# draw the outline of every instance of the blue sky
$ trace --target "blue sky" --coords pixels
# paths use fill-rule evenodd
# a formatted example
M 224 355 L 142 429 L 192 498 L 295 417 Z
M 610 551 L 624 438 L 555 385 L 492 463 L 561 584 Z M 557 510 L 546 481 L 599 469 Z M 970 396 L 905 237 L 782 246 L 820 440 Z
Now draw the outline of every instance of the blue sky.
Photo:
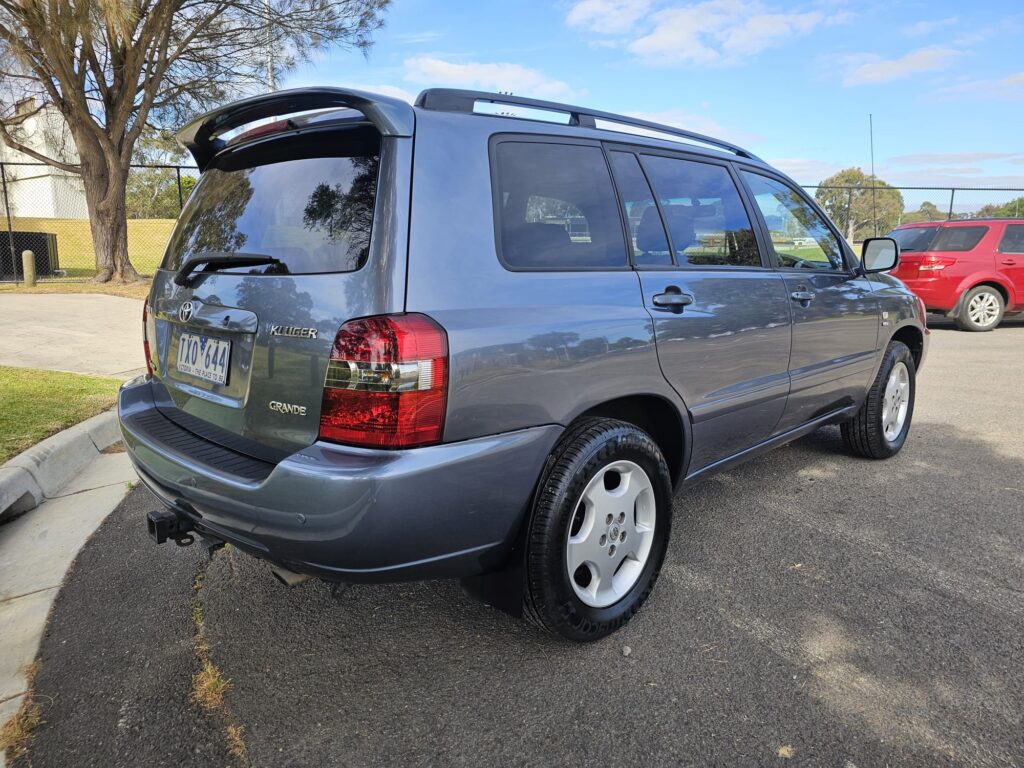
M 369 57 L 341 51 L 323 55 L 285 78 L 284 87 L 314 84 L 350 85 L 412 98 L 424 87 L 443 86 L 501 90 L 642 116 L 735 140 L 787 171 L 801 183 L 812 184 L 844 166 L 869 164 L 868 113 L 874 114 L 877 175 L 893 184 L 1024 187 L 1024 58 L 1020 54 L 1024 31 L 1024 4 L 1020 0 L 938 1 L 811 0 L 787 3 L 775 0 L 516 0 L 395 0 Z

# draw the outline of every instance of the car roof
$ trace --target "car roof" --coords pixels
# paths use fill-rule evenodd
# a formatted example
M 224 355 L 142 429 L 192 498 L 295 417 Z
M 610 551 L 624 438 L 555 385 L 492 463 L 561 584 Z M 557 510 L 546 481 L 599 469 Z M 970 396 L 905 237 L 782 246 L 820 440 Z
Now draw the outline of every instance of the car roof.
M 987 225 L 994 224 L 1024 224 L 1024 218 L 984 217 L 986 218 L 960 219 L 955 219 L 936 221 L 927 221 L 915 222 L 898 225 L 894 230 L 902 230 L 915 228 L 936 227 L 946 227 Z

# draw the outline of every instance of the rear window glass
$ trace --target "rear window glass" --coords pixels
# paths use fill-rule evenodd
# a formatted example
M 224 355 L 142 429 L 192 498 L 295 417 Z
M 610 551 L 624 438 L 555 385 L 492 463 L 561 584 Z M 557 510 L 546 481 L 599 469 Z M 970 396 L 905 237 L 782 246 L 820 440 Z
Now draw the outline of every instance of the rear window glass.
M 215 167 L 204 172 L 182 213 L 169 244 L 162 268 L 176 271 L 185 259 L 200 254 L 266 255 L 280 260 L 279 264 L 219 271 L 285 274 L 356 271 L 365 263 L 368 254 L 379 167 L 378 154 L 350 157 L 302 157 L 237 168 L 238 162 Z
M 498 219 L 502 259 L 508 267 L 526 269 L 622 268 L 627 262 L 624 236 L 608 169 L 602 152 L 598 147 L 552 143 L 504 142 L 496 147 Z
M 1007 225 L 999 247 L 999 251 L 1005 253 L 1024 253 L 1024 225 Z
M 927 248 L 931 251 L 969 251 L 976 246 L 989 230 L 987 226 L 953 226 L 940 228 L 934 239 Z
M 917 227 L 892 231 L 886 236 L 896 240 L 900 248 L 901 252 L 918 252 L 928 250 L 928 246 L 935 234 L 938 228 L 936 225 L 929 227 Z

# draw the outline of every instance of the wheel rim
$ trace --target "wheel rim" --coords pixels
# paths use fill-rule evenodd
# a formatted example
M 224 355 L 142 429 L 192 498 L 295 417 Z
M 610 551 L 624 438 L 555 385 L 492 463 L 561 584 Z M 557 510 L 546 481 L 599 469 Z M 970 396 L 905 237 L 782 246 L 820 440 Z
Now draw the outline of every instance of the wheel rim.
M 972 298 L 968 305 L 968 315 L 971 321 L 979 326 L 985 327 L 994 323 L 998 317 L 999 313 L 999 298 L 994 294 L 988 291 L 979 293 Z
M 893 442 L 898 438 L 904 427 L 909 409 L 910 401 L 910 378 L 909 371 L 905 363 L 897 362 L 890 373 L 886 385 L 883 402 L 882 426 L 885 437 L 888 441 Z
M 589 482 L 578 500 L 572 517 L 566 547 L 566 562 L 569 578 L 578 597 L 589 606 L 603 608 L 617 602 L 637 583 L 649 558 L 653 542 L 656 517 L 656 504 L 653 485 L 645 471 L 632 461 L 616 461 L 600 469 Z

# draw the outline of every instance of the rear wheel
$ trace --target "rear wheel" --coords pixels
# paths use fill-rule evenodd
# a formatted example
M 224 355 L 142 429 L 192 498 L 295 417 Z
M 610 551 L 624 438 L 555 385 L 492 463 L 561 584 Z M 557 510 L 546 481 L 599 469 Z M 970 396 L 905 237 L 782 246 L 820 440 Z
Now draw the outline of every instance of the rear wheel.
M 992 330 L 998 326 L 1003 317 L 1005 309 L 1005 303 L 1001 294 L 996 288 L 988 285 L 980 285 L 972 289 L 965 294 L 956 320 L 957 325 L 963 330 L 977 332 Z
M 600 639 L 621 627 L 637 612 L 652 590 L 665 555 L 670 529 L 671 484 L 664 456 L 649 435 L 629 423 L 608 419 L 590 419 L 570 429 L 551 457 L 536 497 L 527 535 L 524 613 L 534 624 L 578 642 Z
M 913 413 L 916 385 L 916 370 L 913 357 L 908 347 L 901 342 L 893 341 L 889 345 L 878 373 L 868 393 L 867 399 L 854 417 L 841 425 L 841 434 L 846 445 L 853 453 L 867 458 L 882 459 L 895 455 L 902 447 L 909 431 Z

